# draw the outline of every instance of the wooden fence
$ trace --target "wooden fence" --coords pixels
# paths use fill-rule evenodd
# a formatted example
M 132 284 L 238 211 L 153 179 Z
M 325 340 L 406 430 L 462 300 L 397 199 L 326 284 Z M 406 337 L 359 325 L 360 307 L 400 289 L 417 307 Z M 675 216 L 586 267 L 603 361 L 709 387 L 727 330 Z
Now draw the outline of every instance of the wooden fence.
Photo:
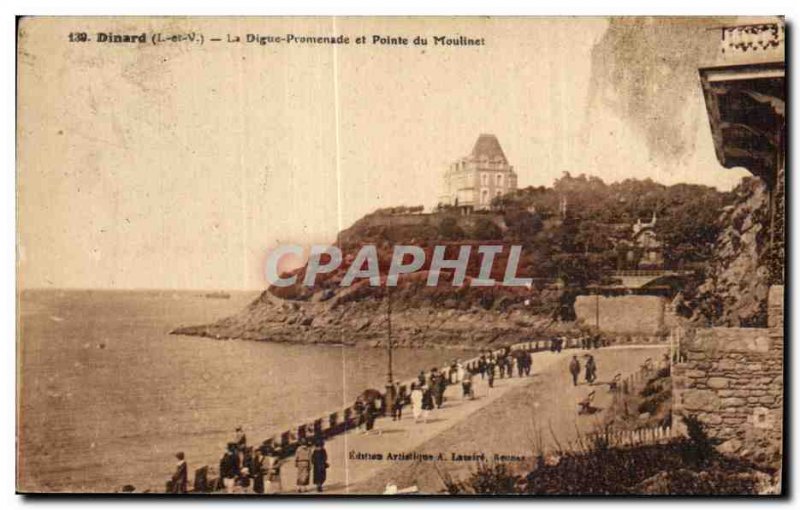
M 662 444 L 670 441 L 673 437 L 673 430 L 671 426 L 657 426 L 645 427 L 632 430 L 608 430 L 603 432 L 588 434 L 581 440 L 573 444 L 575 450 L 589 450 L 599 448 L 604 446 L 611 447 L 629 447 L 652 444 Z

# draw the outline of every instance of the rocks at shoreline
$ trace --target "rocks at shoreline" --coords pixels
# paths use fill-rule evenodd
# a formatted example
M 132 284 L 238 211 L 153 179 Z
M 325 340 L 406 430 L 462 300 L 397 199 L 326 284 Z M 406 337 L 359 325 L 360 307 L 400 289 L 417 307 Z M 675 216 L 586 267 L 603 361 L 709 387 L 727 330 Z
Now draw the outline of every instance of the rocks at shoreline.
M 177 327 L 171 334 L 207 337 L 222 340 L 232 339 L 307 344 L 331 344 L 378 347 L 384 346 L 387 339 L 386 307 L 382 301 L 352 302 L 333 307 L 325 303 L 279 300 L 266 291 L 240 313 L 211 324 Z M 400 308 L 393 311 L 391 316 L 393 344 L 398 347 L 423 348 L 427 347 L 468 349 L 503 345 L 576 330 L 576 324 L 553 322 L 550 317 L 538 316 L 523 309 L 500 311 L 472 308 L 464 310 L 448 308 Z

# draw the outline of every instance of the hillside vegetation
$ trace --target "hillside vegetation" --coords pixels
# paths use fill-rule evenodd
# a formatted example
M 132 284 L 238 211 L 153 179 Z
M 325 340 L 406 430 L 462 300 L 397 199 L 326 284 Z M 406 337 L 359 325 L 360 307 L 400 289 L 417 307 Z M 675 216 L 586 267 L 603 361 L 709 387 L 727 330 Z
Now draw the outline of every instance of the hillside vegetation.
M 627 241 L 637 220 L 649 221 L 655 213 L 659 238 L 664 245 L 665 265 L 672 268 L 690 267 L 703 270 L 710 258 L 720 229 L 716 220 L 723 207 L 730 203 L 732 196 L 709 187 L 685 184 L 666 186 L 647 180 L 628 180 L 608 185 L 598 178 L 582 175 L 574 177 L 566 173 L 550 187 L 529 187 L 495 199 L 490 210 L 464 215 L 457 209 L 444 207 L 431 214 L 418 214 L 418 208 L 402 207 L 378 210 L 364 217 L 338 235 L 337 244 L 346 256 L 339 270 L 318 277 L 316 287 L 308 288 L 299 283 L 290 287 L 269 289 L 277 297 L 294 300 L 330 299 L 343 292 L 339 285 L 355 253 L 365 244 L 377 245 L 382 273 L 387 272 L 394 244 L 410 244 L 422 247 L 426 253 L 426 263 L 420 271 L 423 275 L 428 267 L 434 245 L 449 245 L 447 256 L 456 258 L 459 246 L 484 244 L 521 245 L 523 249 L 517 276 L 535 278 L 533 293 L 502 287 L 486 290 L 452 289 L 449 281 L 440 281 L 438 289 L 427 289 L 419 285 L 421 274 L 401 278 L 399 295 L 407 294 L 418 305 L 444 306 L 457 295 L 461 306 L 493 306 L 498 298 L 516 302 L 538 296 L 547 285 L 559 280 L 564 286 L 579 289 L 588 284 L 602 283 L 609 270 L 636 268 L 640 252 L 629 260 Z M 508 255 L 507 249 L 496 258 L 492 277 L 502 281 Z M 481 258 L 473 248 L 467 273 L 471 278 L 478 275 Z M 382 291 L 378 289 L 364 289 L 356 293 L 349 292 L 346 301 L 369 298 Z M 306 269 L 301 268 L 294 272 L 302 280 Z
M 629 256 L 633 223 L 657 217 L 656 231 L 664 247 L 666 266 L 696 268 L 700 284 L 710 264 L 715 242 L 721 231 L 718 217 L 735 195 L 696 185 L 665 186 L 649 180 L 628 180 L 610 185 L 595 177 L 565 175 L 551 187 L 525 188 L 495 200 L 490 210 L 464 215 L 458 209 L 443 207 L 424 215 L 419 207 L 395 207 L 370 213 L 339 234 L 336 241 L 343 253 L 343 262 L 337 270 L 317 276 L 314 287 L 303 286 L 305 266 L 282 276 L 298 275 L 296 284 L 286 287 L 271 287 L 241 313 L 212 324 L 177 328 L 173 333 L 205 336 L 300 343 L 322 343 L 382 345 L 387 337 L 386 313 L 391 300 L 393 341 L 398 345 L 473 348 L 506 344 L 577 330 L 573 306 L 576 294 L 584 291 L 586 285 L 607 282 L 609 270 L 637 267 L 639 253 Z M 491 277 L 501 283 L 511 245 L 523 246 L 516 276 L 533 278 L 533 287 L 469 287 L 470 280 L 478 275 L 481 256 L 473 248 L 464 285 L 452 286 L 452 274 L 443 271 L 437 287 L 425 285 L 434 245 L 448 245 L 447 258 L 455 258 L 460 245 L 496 244 L 505 248 L 496 258 Z M 401 276 L 396 288 L 372 287 L 367 279 L 357 279 L 351 287 L 339 285 L 360 247 L 371 244 L 377 247 L 381 275 L 387 274 L 394 245 L 417 245 L 426 252 L 426 263 L 418 272 Z M 687 302 L 693 295 L 689 288 Z

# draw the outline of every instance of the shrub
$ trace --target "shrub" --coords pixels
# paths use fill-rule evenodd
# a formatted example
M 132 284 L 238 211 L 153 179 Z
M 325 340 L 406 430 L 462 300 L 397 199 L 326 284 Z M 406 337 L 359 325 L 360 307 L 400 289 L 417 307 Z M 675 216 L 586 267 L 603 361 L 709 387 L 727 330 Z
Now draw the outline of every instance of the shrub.
M 452 240 L 460 240 L 466 237 L 464 230 L 459 226 L 458 221 L 455 217 L 448 216 L 443 219 L 439 225 L 439 234 L 443 239 Z
M 658 410 L 660 405 L 665 401 L 669 399 L 670 395 L 666 392 L 654 394 L 640 403 L 638 407 L 638 413 L 647 413 L 654 414 Z
M 522 481 L 522 478 L 511 473 L 507 464 L 495 464 L 489 465 L 482 462 L 476 471 L 472 473 L 466 483 L 469 488 L 477 494 L 515 494 L 520 492 L 519 485 Z
M 694 465 L 699 466 L 705 465 L 714 457 L 715 453 L 714 448 L 718 441 L 710 437 L 706 431 L 702 422 L 698 419 L 696 415 L 687 415 L 682 418 L 687 429 L 688 443 L 687 447 L 684 451 L 686 461 Z
M 473 239 L 484 240 L 494 240 L 502 238 L 502 233 L 499 227 L 489 218 L 482 217 L 477 219 L 471 233 Z

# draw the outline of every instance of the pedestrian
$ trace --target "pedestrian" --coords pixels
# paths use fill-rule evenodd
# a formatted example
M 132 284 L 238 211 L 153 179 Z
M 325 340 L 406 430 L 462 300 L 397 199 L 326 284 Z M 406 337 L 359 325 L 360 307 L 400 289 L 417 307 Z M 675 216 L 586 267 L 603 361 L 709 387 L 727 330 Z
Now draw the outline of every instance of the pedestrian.
M 264 467 L 266 475 L 265 490 L 265 494 L 280 494 L 282 491 L 281 469 L 282 459 L 282 452 L 278 446 L 272 445 L 266 449 L 264 461 Z
M 176 494 L 183 494 L 187 493 L 188 487 L 188 469 L 183 452 L 178 452 L 175 456 L 178 460 L 175 472 L 171 479 L 171 483 L 170 492 Z
M 378 411 L 376 408 L 376 400 L 372 400 L 365 403 L 365 433 L 368 434 L 373 430 Z
M 532 355 L 530 351 L 526 351 L 525 354 L 525 374 L 526 376 L 530 376 L 532 369 Z
M 482 381 L 485 377 L 486 369 L 486 357 L 483 353 L 479 358 L 478 363 L 478 370 L 480 374 Z
M 595 381 L 596 377 L 596 367 L 594 359 L 592 355 L 588 355 L 588 358 L 586 362 L 585 369 L 585 378 L 587 383 L 591 384 Z
M 244 447 L 242 450 L 241 446 L 238 453 L 240 457 L 240 465 L 241 467 L 239 476 L 237 479 L 237 484 L 245 490 L 250 487 L 252 470 L 253 456 L 252 447 Z
M 363 401 L 360 395 L 356 400 L 353 407 L 356 415 L 356 419 L 357 427 L 359 433 L 365 433 L 364 428 L 366 421 L 365 411 L 366 409 Z
M 474 394 L 472 389 L 473 379 L 474 373 L 469 369 L 464 375 L 461 380 L 462 388 L 462 398 L 467 398 L 474 399 Z
M 311 455 L 311 462 L 313 469 L 313 482 L 316 487 L 318 492 L 322 492 L 327 475 L 327 469 L 329 468 L 327 452 L 324 447 L 324 442 L 321 438 L 317 443 Z
M 411 386 L 410 401 L 411 399 L 412 412 L 415 422 L 418 422 L 422 415 L 422 411 L 423 393 L 421 387 L 416 384 L 417 383 L 412 383 Z
M 243 426 L 237 426 L 235 432 L 235 437 L 234 441 L 236 445 L 237 449 L 242 450 L 246 447 L 246 436 L 243 430 Z
M 397 392 L 397 396 L 396 396 L 392 410 L 392 417 L 393 421 L 397 421 L 402 420 L 402 410 L 406 403 L 408 397 L 406 394 L 406 387 L 402 385 Z
M 466 371 L 464 366 L 461 362 L 460 360 L 456 360 L 456 378 L 455 383 L 461 382 L 463 380 Z
M 443 404 L 444 398 L 444 394 L 446 390 L 447 382 L 443 374 L 439 374 L 434 383 L 434 387 L 432 389 L 434 400 L 435 400 L 436 408 L 441 408 Z
M 573 355 L 573 357 L 569 365 L 569 370 L 572 376 L 573 386 L 577 386 L 578 382 L 578 378 L 581 370 L 580 363 L 577 357 L 577 355 Z
M 434 407 L 433 390 L 430 386 L 426 386 L 422 388 L 422 418 L 424 423 L 427 423 L 428 417 L 430 412 Z
M 430 371 L 428 377 L 423 386 L 426 386 L 430 388 L 433 388 L 436 380 L 437 380 L 439 376 L 439 372 L 437 368 L 433 367 Z
M 265 489 L 264 477 L 265 479 L 264 464 L 265 460 L 264 453 L 264 443 L 263 445 L 254 450 L 251 460 L 250 469 L 250 475 L 253 481 L 253 492 L 257 494 L 263 494 Z
M 306 491 L 310 482 L 311 464 L 311 459 L 312 451 L 306 439 L 301 439 L 298 447 L 295 453 L 295 464 L 297 477 L 296 482 L 297 488 L 297 492 L 301 493 Z
M 237 443 L 231 442 L 227 444 L 227 449 L 220 462 L 219 473 L 222 480 L 225 492 L 230 493 L 234 492 L 235 482 L 240 473 L 239 457 L 237 453 Z
M 449 384 L 454 384 L 458 382 L 457 371 L 457 364 L 458 364 L 457 360 L 453 360 L 449 368 L 448 374 Z
M 491 356 L 487 363 L 487 369 L 486 367 L 487 372 L 488 384 L 489 388 L 493 388 L 495 377 L 495 371 L 496 365 L 494 356 Z
M 418 376 L 418 386 L 421 387 L 425 385 L 427 381 L 427 377 L 424 371 L 421 371 Z

